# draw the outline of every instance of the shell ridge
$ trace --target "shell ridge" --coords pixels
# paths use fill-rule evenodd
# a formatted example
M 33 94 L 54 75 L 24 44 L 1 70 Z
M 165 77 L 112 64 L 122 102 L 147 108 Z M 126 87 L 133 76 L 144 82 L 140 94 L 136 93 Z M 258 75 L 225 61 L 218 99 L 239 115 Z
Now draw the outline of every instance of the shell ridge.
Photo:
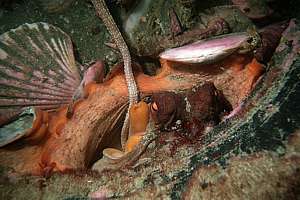
M 20 80 L 15 80 L 9 79 L 11 80 L 7 80 L 5 81 L 7 82 L 2 82 L 6 80 L 1 80 L 0 81 L 0 86 L 3 87 L 10 89 L 11 88 L 15 86 L 22 87 L 22 90 L 25 90 L 25 92 L 31 91 L 36 93 L 51 94 L 56 95 L 69 96 L 74 93 L 71 92 L 65 93 L 61 91 L 62 90 L 56 88 L 56 89 L 51 88 L 44 86 L 38 86 L 34 84 L 30 84 L 22 82 L 18 81 Z M 41 90 L 42 89 L 44 90 Z M 66 95 L 63 95 L 64 94 Z
M 69 103 L 69 101 L 53 101 L 49 102 L 48 100 L 30 101 L 26 98 L 27 99 L 7 99 L 7 101 L 3 102 L 1 102 L 1 107 L 10 107 L 19 106 L 26 107 L 38 105 L 40 106 L 47 105 L 65 105 Z
M 16 85 L 25 87 L 22 89 L 31 89 L 35 91 L 34 88 L 35 87 L 38 89 L 46 89 L 46 91 L 50 90 L 51 91 L 55 91 L 59 92 L 55 94 L 61 94 L 59 93 L 66 94 L 73 94 L 73 90 L 71 91 L 65 90 L 67 91 L 63 91 L 67 86 L 62 85 L 64 84 L 59 83 L 55 85 L 57 87 L 52 87 L 54 86 L 49 83 L 46 83 L 42 80 L 35 80 L 35 79 L 31 77 L 29 83 L 27 82 L 21 81 L 20 78 L 21 77 L 25 78 L 22 73 L 18 77 L 19 73 L 17 72 L 11 72 L 11 70 L 6 69 L 6 74 L 1 76 L 4 77 L 5 77 L 10 80 L 3 80 L 5 79 L 0 80 L 1 87 L 2 86 L 12 86 Z M 53 80 L 52 84 L 55 83 Z M 46 79 L 47 81 L 49 80 L 47 79 Z
M 49 43 L 45 42 L 44 43 L 44 44 L 49 51 L 50 54 L 53 59 L 58 63 L 61 68 L 62 69 L 59 69 L 61 74 L 66 74 L 72 77 L 74 79 L 76 79 L 76 77 L 72 75 L 73 72 L 62 62 L 64 61 L 61 61 L 60 55 L 55 51 L 54 50 L 50 45 Z M 75 80 L 74 83 L 77 84 L 77 80 Z M 67 76 L 68 80 L 70 78 Z
M 62 96 L 54 94 L 49 94 L 41 92 L 39 93 L 36 91 L 25 91 L 27 92 L 18 91 L 16 90 L 15 92 L 7 93 L 0 91 L 0 97 L 13 98 L 20 98 L 37 99 L 45 99 L 52 100 L 54 96 L 55 96 L 57 100 L 65 100 L 69 99 L 69 96 Z
M 56 33 L 58 34 L 62 34 L 64 36 L 63 41 L 66 42 L 65 48 L 60 49 L 58 48 L 54 48 L 54 49 L 58 49 L 58 56 L 61 60 L 63 62 L 64 60 L 62 56 L 63 56 L 65 50 L 69 50 L 71 52 L 69 55 L 70 60 L 73 60 L 73 62 L 64 62 L 65 64 L 65 69 L 70 72 L 71 76 L 72 75 L 76 74 L 76 77 L 74 78 L 78 78 L 78 74 L 79 74 L 77 67 L 72 63 L 75 63 L 75 60 L 73 52 L 73 48 L 72 43 L 70 37 L 59 28 L 56 27 L 54 28 L 55 27 L 51 25 L 50 24 L 49 29 L 55 29 L 55 31 L 60 33 Z M 58 47 L 56 43 L 55 38 L 51 37 L 51 43 L 49 40 L 48 43 L 50 46 L 53 41 L 55 43 L 56 47 Z M 58 42 L 62 37 L 59 37 L 61 38 L 57 38 Z M 51 48 L 52 49 L 53 51 L 53 48 Z
M 16 70 L 18 71 L 22 71 L 28 75 L 28 72 L 25 71 L 27 68 L 29 72 L 30 68 L 26 66 L 30 65 L 34 65 L 34 61 L 29 63 L 28 58 L 31 56 L 27 56 L 27 59 L 26 57 L 28 63 L 20 63 L 19 59 L 12 57 L 6 57 L 5 61 L 6 60 L 10 59 L 11 63 L 6 63 L 6 67 L 8 65 L 15 70 L 15 71 L 15 72 L 10 72 L 13 74 L 13 78 L 14 77 L 18 75 L 14 73 L 17 73 Z M 63 88 L 67 90 L 74 87 L 74 83 L 76 86 L 77 82 L 78 81 L 74 81 L 68 77 L 67 78 L 66 84 L 68 84 L 67 86 L 63 87 Z M 2 66 L 3 70 L 4 71 L 8 72 L 9 70 L 7 67 L 6 70 L 4 66 Z M 47 77 L 48 80 L 48 82 L 53 79 L 48 78 L 48 77 L 52 77 L 50 76 Z M 60 76 L 64 77 L 63 76 L 63 73 L 61 71 Z M 53 83 L 58 82 L 54 80 L 51 82 Z M 36 76 L 38 79 L 42 77 L 40 76 Z M 57 72 L 53 71 L 53 72 L 58 74 L 59 75 Z M 12 62 L 16 60 L 18 61 L 16 62 Z M 39 71 L 33 71 L 36 73 Z M 0 60 L 3 62 L 4 62 L 4 60 Z M 46 73 L 44 69 L 44 74 Z M 20 72 L 19 74 L 20 77 L 21 73 Z M 16 52 L 15 54 L 17 54 Z M 51 72 L 50 70 L 49 72 Z M 23 78 L 25 78 L 24 76 Z M 75 91 L 75 88 L 74 89 Z
M 47 40 L 45 37 L 46 34 L 42 35 L 43 34 L 38 35 L 40 36 L 39 40 L 43 46 L 44 47 L 44 51 L 47 50 L 47 52 L 51 54 L 51 57 L 60 65 L 62 72 L 61 73 L 65 75 L 66 72 L 72 79 L 69 80 L 76 79 L 73 84 L 79 84 L 80 80 L 79 76 L 78 75 L 79 73 L 76 67 L 77 66 L 73 67 L 72 68 L 71 63 L 66 63 L 62 57 L 62 50 L 58 48 L 56 43 L 54 39 L 51 35 L 48 34 L 49 31 L 53 29 L 59 32 L 54 35 L 61 34 L 64 36 L 64 41 L 67 41 L 68 46 L 67 46 L 73 54 L 73 49 L 71 40 L 67 34 L 66 34 L 60 29 L 51 25 L 49 25 L 47 34 L 50 39 L 51 40 Z M 75 63 L 75 59 L 73 55 L 70 58 L 74 60 L 73 62 Z M 40 23 L 44 28 L 46 26 Z M 54 42 L 54 46 L 50 45 Z M 60 39 L 62 38 L 57 38 Z
M 45 41 L 45 38 L 41 36 L 38 37 L 40 38 L 36 38 L 36 42 L 43 47 L 44 51 L 41 54 L 41 55 L 44 61 L 45 60 L 49 59 L 49 54 L 48 56 L 43 54 L 42 54 L 45 50 L 46 49 L 51 51 L 49 52 L 54 60 L 54 58 L 55 58 L 57 54 L 56 54 L 52 51 L 51 47 L 47 45 L 47 41 L 44 45 L 41 41 Z M 69 78 L 72 86 L 72 84 L 76 84 L 80 81 L 78 80 L 74 80 L 76 81 L 72 80 L 76 77 L 71 74 L 69 74 L 74 72 L 69 72 L 71 73 L 68 73 L 68 74 L 73 77 L 71 79 L 68 77 L 67 77 L 69 81 Z M 56 71 L 52 68 L 50 69 L 49 68 L 49 73 L 51 72 L 50 70 L 54 71 L 53 72 L 58 74 L 65 75 L 65 71 L 64 73 L 60 68 L 59 72 L 58 70 Z M 57 62 L 61 65 L 62 65 L 60 60 L 57 60 Z M 34 37 L 36 36 L 31 36 Z M 73 58 L 74 60 L 74 57 Z

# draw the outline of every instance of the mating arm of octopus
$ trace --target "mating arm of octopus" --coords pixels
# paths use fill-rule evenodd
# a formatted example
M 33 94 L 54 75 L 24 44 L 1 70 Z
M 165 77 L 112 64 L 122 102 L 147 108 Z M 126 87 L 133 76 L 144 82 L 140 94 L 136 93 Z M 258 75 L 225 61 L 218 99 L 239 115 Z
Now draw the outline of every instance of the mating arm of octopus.
M 109 11 L 105 2 L 105 0 L 92 0 L 92 4 L 93 3 L 98 16 L 99 16 L 105 25 L 112 37 L 114 41 L 121 53 L 123 59 L 124 65 L 124 70 L 129 96 L 129 109 L 134 103 L 135 105 L 138 101 L 138 91 L 137 87 L 132 70 L 130 53 L 126 43 L 113 19 L 113 18 Z M 128 137 L 129 115 L 129 110 L 126 115 L 121 134 L 122 142 L 121 142 L 124 149 L 125 141 Z

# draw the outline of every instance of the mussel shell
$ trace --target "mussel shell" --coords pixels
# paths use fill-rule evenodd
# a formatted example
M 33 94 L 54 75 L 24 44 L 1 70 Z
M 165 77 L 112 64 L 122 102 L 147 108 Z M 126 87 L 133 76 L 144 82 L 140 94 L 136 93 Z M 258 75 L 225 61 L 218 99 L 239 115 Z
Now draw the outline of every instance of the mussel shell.
M 29 133 L 31 129 L 36 118 L 36 114 L 33 108 L 29 107 L 19 114 L 15 120 L 5 125 L 0 127 L 0 147 L 2 147 L 25 136 Z

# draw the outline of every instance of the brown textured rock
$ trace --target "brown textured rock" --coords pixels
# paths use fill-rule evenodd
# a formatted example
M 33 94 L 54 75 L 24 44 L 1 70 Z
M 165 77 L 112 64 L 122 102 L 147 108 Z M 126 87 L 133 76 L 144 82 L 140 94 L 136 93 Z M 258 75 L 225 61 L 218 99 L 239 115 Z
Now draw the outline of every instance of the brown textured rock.
M 300 198 L 300 193 L 298 189 L 300 185 L 300 156 L 299 147 L 300 133 L 299 131 L 292 136 L 288 149 L 288 153 L 283 158 L 273 153 L 259 153 L 244 157 L 229 159 L 229 165 L 224 169 L 217 165 L 205 166 L 200 167 L 194 171 L 192 176 L 187 183 L 185 192 L 182 195 L 183 199 L 220 199 L 224 200 L 229 199 L 233 200 L 236 199 L 296 199 Z

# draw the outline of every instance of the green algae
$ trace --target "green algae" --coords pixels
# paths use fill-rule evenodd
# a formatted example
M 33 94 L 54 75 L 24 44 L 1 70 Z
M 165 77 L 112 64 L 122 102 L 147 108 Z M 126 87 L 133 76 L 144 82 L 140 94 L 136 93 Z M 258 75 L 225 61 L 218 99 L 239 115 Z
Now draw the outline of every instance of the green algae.
M 0 33 L 3 33 L 25 23 L 44 22 L 54 25 L 60 28 L 70 36 L 74 44 L 77 58 L 81 63 L 86 63 L 92 60 L 101 59 L 105 59 L 105 52 L 110 51 L 104 44 L 103 41 L 105 41 L 110 37 L 100 19 L 95 14 L 94 10 L 91 4 L 85 1 L 78 0 L 72 3 L 72 5 L 63 12 L 50 14 L 44 11 L 39 1 L 35 1 L 24 1 L 13 5 L 12 11 L 6 10 L 0 10 L 2 14 L 0 17 Z

